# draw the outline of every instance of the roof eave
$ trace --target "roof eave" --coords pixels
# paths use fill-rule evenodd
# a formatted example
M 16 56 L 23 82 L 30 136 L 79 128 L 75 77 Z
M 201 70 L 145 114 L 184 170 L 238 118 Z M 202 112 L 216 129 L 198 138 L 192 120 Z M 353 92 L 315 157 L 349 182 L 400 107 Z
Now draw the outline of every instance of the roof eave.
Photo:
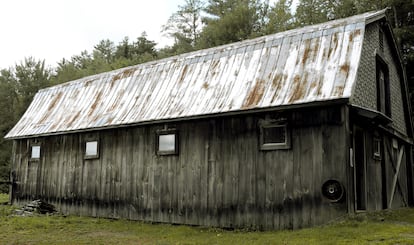
M 55 132 L 33 135 L 23 135 L 15 137 L 11 136 L 12 137 L 5 136 L 4 138 L 7 140 L 14 140 L 32 138 L 44 137 L 60 135 L 69 134 L 100 131 L 104 130 L 122 128 L 130 127 L 143 126 L 155 124 L 159 124 L 177 122 L 193 120 L 206 119 L 220 117 L 243 115 L 259 113 L 275 111 L 281 111 L 297 109 L 302 108 L 317 107 L 321 107 L 342 104 L 346 104 L 349 102 L 349 98 L 338 98 L 329 100 L 308 102 L 304 103 L 291 104 L 264 108 L 256 108 L 245 110 L 234 111 L 221 113 L 209 114 L 186 117 L 165 119 L 148 121 L 139 122 L 135 123 L 114 125 L 101 127 L 91 128 L 87 128 L 76 130 Z

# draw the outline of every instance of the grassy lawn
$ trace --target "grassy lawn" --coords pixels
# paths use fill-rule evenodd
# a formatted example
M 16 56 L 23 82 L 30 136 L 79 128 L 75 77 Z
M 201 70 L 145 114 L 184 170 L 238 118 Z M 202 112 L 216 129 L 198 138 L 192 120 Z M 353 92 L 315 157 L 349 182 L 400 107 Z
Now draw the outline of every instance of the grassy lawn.
M 228 231 L 212 228 L 177 226 L 165 224 L 150 224 L 136 221 L 116 220 L 71 216 L 67 217 L 57 216 L 20 217 L 9 216 L 14 208 L 6 205 L 0 205 L 0 244 L 235 244 L 363 244 L 414 244 L 414 209 L 407 208 L 394 211 L 387 211 L 362 214 L 341 220 L 329 225 L 314 228 L 291 231 L 257 232 L 239 231 Z M 8 200 L 8 195 L 0 194 L 0 203 Z

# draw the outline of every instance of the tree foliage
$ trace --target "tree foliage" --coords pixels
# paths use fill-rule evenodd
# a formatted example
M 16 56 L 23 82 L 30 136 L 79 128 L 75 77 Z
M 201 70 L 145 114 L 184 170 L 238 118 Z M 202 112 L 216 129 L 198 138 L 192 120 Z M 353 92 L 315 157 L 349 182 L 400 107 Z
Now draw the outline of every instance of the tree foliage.
M 178 11 L 171 15 L 166 25 L 163 26 L 163 32 L 167 34 L 170 37 L 174 39 L 174 44 L 172 50 L 177 53 L 182 53 L 186 52 L 193 51 L 197 45 L 199 40 L 200 33 L 202 29 L 202 21 L 201 17 L 204 6 L 204 1 L 200 0 L 185 0 L 184 5 L 178 6 Z
M 292 13 L 292 0 L 280 0 L 275 3 L 274 6 L 270 7 L 268 14 L 268 21 L 264 26 L 265 34 L 270 34 L 288 30 L 294 28 L 295 24 L 294 16 Z
M 200 48 L 205 48 L 239 41 L 258 36 L 263 35 L 263 20 L 265 19 L 264 12 L 265 14 L 268 7 L 268 3 L 257 0 L 209 0 L 206 9 L 205 9 L 207 16 L 202 19 L 205 24 L 200 36 Z
M 0 181 L 4 181 L 8 180 L 10 166 L 12 142 L 4 139 L 4 137 L 7 133 L 14 125 L 22 115 L 31 102 L 35 94 L 39 89 L 50 86 L 50 70 L 45 67 L 45 61 L 38 61 L 31 57 L 25 59 L 13 68 L 0 70 L 0 114 L 1 112 L 0 122 Z M 0 192 L 8 192 L 8 185 L 4 184 L 0 186 Z

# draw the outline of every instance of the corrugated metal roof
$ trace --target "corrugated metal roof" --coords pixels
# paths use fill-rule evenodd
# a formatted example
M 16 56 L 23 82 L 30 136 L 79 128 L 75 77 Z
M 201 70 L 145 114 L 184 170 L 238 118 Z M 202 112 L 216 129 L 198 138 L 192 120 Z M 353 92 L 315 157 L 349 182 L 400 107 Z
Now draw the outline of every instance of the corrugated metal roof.
M 41 90 L 36 94 L 32 103 L 15 127 L 7 134 L 6 138 L 17 138 L 133 124 L 155 121 L 231 112 L 345 98 L 349 98 L 354 84 L 362 47 L 365 26 L 370 20 L 374 21 L 385 16 L 385 10 L 377 12 L 372 12 L 343 19 L 306 27 L 285 32 L 191 53 L 91 76 Z

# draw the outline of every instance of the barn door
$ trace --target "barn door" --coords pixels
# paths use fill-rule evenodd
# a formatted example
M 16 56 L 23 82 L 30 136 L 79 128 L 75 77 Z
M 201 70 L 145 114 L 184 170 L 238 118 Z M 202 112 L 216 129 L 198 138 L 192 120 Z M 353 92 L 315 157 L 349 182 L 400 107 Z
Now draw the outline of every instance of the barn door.
M 405 149 L 404 145 L 399 143 L 396 139 L 392 139 L 387 141 L 386 148 L 387 152 L 389 161 L 389 167 L 388 174 L 390 181 L 391 186 L 389 188 L 389 199 L 387 200 L 388 208 L 392 208 L 395 199 L 397 195 L 400 200 L 400 206 L 407 206 L 408 204 L 406 198 L 406 186 L 404 182 L 400 178 L 400 172 L 405 173 Z
M 366 210 L 366 201 L 367 197 L 366 188 L 366 159 L 365 138 L 364 133 L 361 128 L 355 127 L 354 130 L 354 165 L 354 169 L 355 203 L 356 210 Z

